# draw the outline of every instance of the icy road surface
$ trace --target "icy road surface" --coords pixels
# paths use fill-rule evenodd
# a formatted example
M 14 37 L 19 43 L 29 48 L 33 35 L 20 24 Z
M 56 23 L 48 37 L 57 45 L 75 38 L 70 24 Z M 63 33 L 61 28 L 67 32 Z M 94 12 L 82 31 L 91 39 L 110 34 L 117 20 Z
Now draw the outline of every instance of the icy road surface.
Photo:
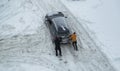
M 115 71 L 114 69 L 107 58 L 99 49 L 99 48 L 91 38 L 87 31 L 84 28 L 67 9 L 59 0 L 0 0 L 0 27 L 0 71 Z M 55 54 L 54 50 L 54 46 L 51 41 L 50 34 L 48 28 L 45 26 L 44 21 L 44 17 L 46 13 L 50 12 L 53 11 L 63 11 L 68 18 L 66 19 L 68 23 L 68 24 L 72 31 L 76 31 L 78 36 L 78 46 L 79 51 L 74 51 L 71 45 L 62 45 L 62 50 L 63 56 L 61 57 L 56 57 Z

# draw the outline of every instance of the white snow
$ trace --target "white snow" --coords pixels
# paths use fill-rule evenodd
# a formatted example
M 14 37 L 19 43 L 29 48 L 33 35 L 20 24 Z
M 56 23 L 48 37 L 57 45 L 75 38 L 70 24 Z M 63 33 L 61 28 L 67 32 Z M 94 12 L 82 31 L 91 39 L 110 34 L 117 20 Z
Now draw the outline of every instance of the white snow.
M 119 49 L 120 45 L 119 43 L 120 41 L 120 37 L 119 39 L 120 33 L 119 29 L 120 25 L 120 19 L 119 21 L 120 17 L 120 7 L 119 9 L 120 5 L 119 6 L 120 2 L 119 0 L 82 0 L 78 1 L 66 0 L 62 0 L 63 2 L 68 8 L 75 16 L 81 23 L 81 24 L 85 25 L 86 28 L 86 25 L 88 29 L 88 26 L 91 31 L 88 32 L 92 33 L 93 37 L 93 39 L 97 42 L 99 41 L 101 48 L 107 55 L 112 62 L 116 67 L 119 71 L 120 65 L 120 47 Z M 96 36 L 98 37 L 95 37 Z
M 93 1 L 96 3 L 92 3 L 92 1 L 88 0 L 84 1 L 81 0 L 75 1 L 75 3 L 70 0 L 67 1 L 63 0 L 64 4 L 60 2 L 62 1 L 56 0 L 0 0 L 0 71 L 115 71 L 110 61 L 103 52 L 101 52 L 100 46 L 98 46 L 93 39 L 92 40 L 93 36 L 90 31 L 84 24 L 90 23 L 89 25 L 97 21 L 93 21 L 94 17 L 91 21 L 91 14 L 87 14 L 90 9 L 91 13 L 93 13 L 91 9 L 91 5 L 93 9 L 93 11 L 98 8 L 97 7 L 102 4 L 98 2 L 100 1 Z M 47 13 L 54 11 L 52 12 L 59 11 L 63 11 L 68 18 L 66 19 L 68 23 L 68 24 L 72 31 L 76 31 L 78 36 L 78 46 L 79 51 L 74 51 L 74 50 L 71 45 L 63 45 L 61 46 L 63 55 L 62 57 L 57 57 L 55 56 L 54 45 L 51 41 L 50 34 L 48 29 L 44 23 L 44 18 Z M 81 9 L 77 8 L 81 5 Z M 81 14 L 78 13 L 79 11 Z M 76 12 L 78 12 L 77 13 L 73 13 Z M 95 4 L 94 6 L 92 5 Z

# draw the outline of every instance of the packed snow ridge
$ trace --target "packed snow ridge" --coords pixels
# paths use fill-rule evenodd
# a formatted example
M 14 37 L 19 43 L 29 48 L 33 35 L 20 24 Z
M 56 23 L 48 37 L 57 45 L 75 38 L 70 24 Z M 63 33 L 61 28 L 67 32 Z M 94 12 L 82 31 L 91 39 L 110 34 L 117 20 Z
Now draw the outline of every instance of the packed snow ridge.
M 79 21 L 77 21 L 70 11 L 68 11 L 66 7 L 58 0 L 0 0 L 0 71 L 49 71 L 115 71 L 111 64 L 105 55 L 101 52 L 99 48 L 92 39 L 89 34 Z M 61 46 L 63 55 L 62 57 L 57 57 L 55 56 L 54 45 L 51 41 L 50 34 L 48 28 L 45 26 L 44 21 L 44 17 L 48 12 L 52 12 L 54 11 L 62 11 L 68 18 L 66 19 L 68 23 L 68 24 L 72 31 L 76 31 L 78 36 L 78 46 L 79 51 L 74 51 L 71 45 L 63 45 Z

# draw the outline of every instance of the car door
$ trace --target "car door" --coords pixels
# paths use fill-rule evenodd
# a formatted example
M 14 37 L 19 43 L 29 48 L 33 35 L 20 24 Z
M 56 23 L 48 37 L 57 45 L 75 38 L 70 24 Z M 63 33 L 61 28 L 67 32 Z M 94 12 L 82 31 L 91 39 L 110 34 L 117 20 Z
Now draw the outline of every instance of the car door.
M 54 26 L 53 22 L 50 20 L 49 25 L 50 32 L 53 37 L 55 35 Z

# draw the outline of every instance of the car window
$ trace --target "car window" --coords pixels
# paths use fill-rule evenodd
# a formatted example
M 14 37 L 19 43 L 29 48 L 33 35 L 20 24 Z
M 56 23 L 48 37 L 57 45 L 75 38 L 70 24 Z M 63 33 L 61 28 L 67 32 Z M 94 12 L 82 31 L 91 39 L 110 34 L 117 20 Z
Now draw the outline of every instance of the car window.
M 68 35 L 70 33 L 69 30 L 65 27 L 64 26 L 65 30 L 63 30 L 63 29 L 59 27 L 58 30 L 59 28 L 58 33 L 58 35 Z
M 67 24 L 64 17 L 57 17 L 53 19 L 53 22 L 56 23 L 57 26 L 62 26 L 67 27 Z
M 56 32 L 57 32 L 54 24 L 50 25 L 53 27 L 51 28 L 54 36 L 55 34 L 56 36 Z

